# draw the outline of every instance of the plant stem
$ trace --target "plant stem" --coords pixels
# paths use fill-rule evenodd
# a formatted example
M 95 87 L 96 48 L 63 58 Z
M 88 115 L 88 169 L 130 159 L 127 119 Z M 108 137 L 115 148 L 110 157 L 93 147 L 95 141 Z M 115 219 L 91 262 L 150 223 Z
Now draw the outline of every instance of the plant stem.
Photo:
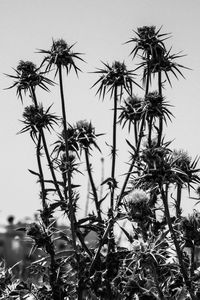
M 181 217 L 181 210 L 180 206 L 181 204 L 182 188 L 182 184 L 178 183 L 177 186 L 177 192 L 176 207 L 176 217 L 179 218 Z
M 46 251 L 49 253 L 50 257 L 50 285 L 52 290 L 52 294 L 53 300 L 64 300 L 64 296 L 63 294 L 61 282 L 60 281 L 59 283 L 60 279 L 57 272 L 58 270 L 58 266 L 56 261 L 55 254 L 54 246 L 51 240 L 50 239 L 48 246 L 47 248 L 46 246 Z
M 89 161 L 89 153 L 87 148 L 84 149 L 85 155 L 86 165 L 89 178 L 92 190 L 92 191 L 94 198 L 96 209 L 99 221 L 102 221 L 101 212 L 99 203 L 98 198 L 96 187 L 94 183 L 94 182 L 91 169 L 91 165 Z
M 121 203 L 121 201 L 123 197 L 126 187 L 132 171 L 134 166 L 139 153 L 141 141 L 142 141 L 144 127 L 146 116 L 145 114 L 142 119 L 141 125 L 140 128 L 139 137 L 137 146 L 136 151 L 133 158 L 128 171 L 124 181 L 124 183 L 121 190 L 120 194 L 117 201 L 116 208 L 118 208 Z
M 49 153 L 45 137 L 43 130 L 44 129 L 38 129 L 39 133 L 39 135 L 41 135 L 42 140 L 45 152 L 45 153 L 48 163 L 53 180 L 54 184 L 55 187 L 61 201 L 63 201 L 63 197 L 58 184 L 57 181 L 54 170 L 53 166 Z M 37 98 L 35 93 L 35 89 L 31 86 L 30 91 L 31 96 L 33 101 L 36 108 L 38 107 Z
M 134 167 L 135 163 L 139 153 L 141 142 L 142 140 L 144 127 L 146 118 L 146 114 L 144 114 L 142 118 L 141 124 L 140 126 L 139 135 L 137 139 L 136 151 L 133 158 L 126 176 L 119 196 L 117 202 L 116 207 L 117 209 L 120 204 L 122 199 L 127 185 L 132 171 Z M 146 97 L 149 92 L 150 78 L 151 73 L 150 75 L 149 63 L 148 62 L 147 69 L 147 74 L 145 90 L 145 96 L 143 97 Z M 148 57 L 147 62 L 149 59 L 149 54 Z
M 135 120 L 134 123 L 134 128 L 135 142 L 135 146 L 137 146 L 138 140 L 138 128 L 137 124 L 138 126 L 138 121 Z
M 159 118 L 159 126 L 158 141 L 157 143 L 158 147 L 161 145 L 162 136 L 163 128 L 163 118 L 162 114 Z M 160 70 L 158 73 L 158 88 L 159 96 L 162 97 L 162 74 Z
M 152 129 L 152 125 L 153 117 L 151 116 L 149 121 L 148 124 L 149 129 L 148 136 L 148 144 L 150 148 L 151 146 L 151 139 Z
M 102 165 L 101 176 L 101 183 L 103 183 L 104 179 L 104 159 L 102 156 L 101 161 Z M 101 184 L 100 188 L 99 199 L 102 200 L 103 196 L 103 185 Z
M 62 67 L 60 64 L 58 68 L 59 76 L 59 80 L 60 92 L 61 102 L 63 121 L 64 136 L 65 146 L 66 162 L 70 161 L 69 160 L 69 155 L 68 138 L 67 123 L 66 119 L 66 115 L 65 104 L 63 87 L 62 74 Z M 75 225 L 76 221 L 73 204 L 72 190 L 71 181 L 71 175 L 70 170 L 67 171 L 68 181 L 68 190 L 69 204 L 69 208 L 70 214 L 69 214 L 71 229 L 73 245 L 75 252 L 76 250 L 76 240 Z
M 169 230 L 175 246 L 177 255 L 178 258 L 181 271 L 185 283 L 192 300 L 196 300 L 196 298 L 193 293 L 191 286 L 191 283 L 188 277 L 187 272 L 185 268 L 183 258 L 183 254 L 180 248 L 175 232 L 173 228 L 170 216 L 169 208 L 168 204 L 168 200 L 165 192 L 162 186 L 160 186 L 160 190 L 164 207 L 165 213 L 165 215 L 169 229 Z
M 55 187 L 56 190 L 58 194 L 61 201 L 64 201 L 62 194 L 60 190 L 54 170 L 53 164 L 51 159 L 50 156 L 48 148 L 46 141 L 46 139 L 43 131 L 41 128 L 40 132 L 44 148 L 45 152 L 45 153 L 49 167 L 53 180 Z
M 47 206 L 46 201 L 46 194 L 44 181 L 43 168 L 42 170 L 41 157 L 40 153 L 41 147 L 41 134 L 39 133 L 38 141 L 37 146 L 36 154 L 38 166 L 40 177 L 41 193 L 42 203 L 43 211 L 45 210 Z M 43 219 L 45 226 L 48 226 L 49 224 L 49 220 L 45 219 L 45 220 Z
M 113 125 L 113 136 L 112 153 L 112 162 L 111 177 L 113 181 L 113 185 L 115 181 L 115 174 L 116 156 L 116 134 L 117 116 L 117 87 L 116 85 L 114 92 L 114 108 Z M 114 192 L 115 186 L 116 185 L 112 186 L 111 191 L 110 208 L 112 210 L 113 210 L 114 200 Z

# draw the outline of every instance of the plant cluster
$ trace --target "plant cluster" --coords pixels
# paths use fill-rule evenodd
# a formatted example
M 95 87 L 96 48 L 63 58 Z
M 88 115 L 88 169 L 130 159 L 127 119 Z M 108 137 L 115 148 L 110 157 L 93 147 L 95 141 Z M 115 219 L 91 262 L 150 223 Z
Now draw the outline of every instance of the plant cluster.
M 17 95 L 24 104 L 26 95 L 31 96 L 32 104 L 24 107 L 22 133 L 29 132 L 35 146 L 38 169 L 29 171 L 39 179 L 41 201 L 40 220 L 24 229 L 33 242 L 32 251 L 40 247 L 44 252 L 44 258 L 29 265 L 33 274 L 42 268 L 42 284 L 31 284 L 31 278 L 26 282 L 12 281 L 10 273 L 2 269 L 0 283 L 1 299 L 26 299 L 30 296 L 34 299 L 52 299 L 56 300 L 79 299 L 102 299 L 137 300 L 152 299 L 163 300 L 199 299 L 200 291 L 200 272 L 196 255 L 200 242 L 200 220 L 198 211 L 187 217 L 182 216 L 181 202 L 183 198 L 183 189 L 187 188 L 190 196 L 190 189 L 198 189 L 200 181 L 197 157 L 194 161 L 185 151 L 171 149 L 171 142 L 165 140 L 163 133 L 164 125 L 173 118 L 170 105 L 162 94 L 167 83 L 172 84 L 171 74 L 177 79 L 185 67 L 175 61 L 182 55 L 174 54 L 164 46 L 169 34 L 163 34 L 153 26 L 144 26 L 134 31 L 134 36 L 126 43 L 134 45 L 131 54 L 134 60 L 140 58 L 139 66 L 129 71 L 124 62 L 103 63 L 103 67 L 94 72 L 99 76 L 93 86 L 97 95 L 104 100 L 108 93 L 113 103 L 113 118 L 111 152 L 111 168 L 109 176 L 102 179 L 101 187 L 107 184 L 108 190 L 103 194 L 99 192 L 92 167 L 91 156 L 94 150 L 102 151 L 97 142 L 99 136 L 91 122 L 84 120 L 79 121 L 75 124 L 68 123 L 63 80 L 63 69 L 67 76 L 74 70 L 76 74 L 81 70 L 76 63 L 83 61 L 81 54 L 73 51 L 75 45 L 69 45 L 62 39 L 53 41 L 51 49 L 38 51 L 44 56 L 39 67 L 28 61 L 20 61 L 15 71 L 16 75 L 8 75 L 15 81 L 11 87 L 17 88 Z M 81 185 L 74 184 L 74 179 L 82 162 L 86 164 L 86 171 L 90 185 L 90 198 L 95 208 L 83 218 L 78 218 L 78 209 L 81 198 Z M 123 177 L 122 183 L 118 183 L 120 174 L 117 174 L 117 134 L 120 124 L 123 130 L 127 125 L 130 138 L 126 140 L 130 155 L 127 172 Z M 58 116 L 51 112 L 52 107 L 46 108 L 39 102 L 37 91 L 39 87 L 49 92 L 55 82 L 48 78 L 50 72 L 55 72 L 60 94 L 61 112 Z M 69 221 L 71 233 L 61 232 L 55 225 L 55 214 L 60 210 Z M 68 251 L 59 251 L 57 244 L 59 238 L 67 241 Z M 87 242 L 87 236 L 94 232 L 97 240 L 96 247 Z M 48 145 L 47 132 L 55 133 L 55 144 Z M 139 70 L 142 70 L 142 87 L 136 80 Z M 48 179 L 44 169 L 47 161 L 49 172 Z M 137 96 L 134 91 L 139 88 L 143 96 Z M 103 209 L 103 201 L 108 201 L 108 209 Z M 114 233 L 120 230 L 120 237 Z M 61 126 L 60 133 L 56 126 Z

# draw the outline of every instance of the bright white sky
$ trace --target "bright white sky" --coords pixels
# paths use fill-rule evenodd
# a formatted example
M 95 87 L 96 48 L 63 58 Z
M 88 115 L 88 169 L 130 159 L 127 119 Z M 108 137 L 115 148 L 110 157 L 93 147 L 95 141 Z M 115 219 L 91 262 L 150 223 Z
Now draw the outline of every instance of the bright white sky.
M 15 68 L 20 60 L 31 60 L 37 64 L 41 61 L 41 55 L 36 53 L 36 49 L 49 49 L 52 39 L 63 38 L 70 44 L 77 42 L 74 49 L 85 54 L 84 58 L 88 64 L 79 63 L 79 65 L 83 71 L 78 80 L 72 73 L 65 86 L 70 123 L 83 119 L 92 120 L 97 132 L 109 132 L 112 122 L 111 102 L 108 98 L 102 103 L 95 95 L 95 90 L 90 89 L 91 85 L 97 80 L 97 76 L 87 72 L 94 71 L 96 67 L 101 67 L 101 60 L 111 63 L 115 60 L 125 61 L 129 69 L 133 69 L 135 66 L 129 55 L 132 45 L 123 45 L 133 34 L 132 30 L 145 25 L 154 25 L 158 28 L 163 25 L 162 32 L 171 32 L 173 36 L 167 43 L 170 48 L 172 44 L 174 52 L 182 51 L 188 55 L 179 61 L 193 70 L 184 72 L 186 79 L 173 80 L 173 90 L 167 84 L 165 94 L 169 102 L 175 106 L 172 110 L 175 116 L 174 122 L 165 129 L 167 140 L 174 139 L 174 147 L 186 149 L 192 157 L 200 154 L 200 140 L 198 132 L 200 124 L 200 106 L 199 102 L 200 88 L 199 80 L 200 76 L 200 39 L 199 35 L 200 21 L 200 0 L 178 0 L 123 0 L 70 0 L 0 0 L 0 34 L 1 38 L 0 65 L 1 74 L 0 85 L 1 107 L 0 132 L 1 148 L 0 146 L 1 168 L 0 188 L 1 192 L 0 205 L 0 224 L 4 221 L 9 214 L 13 214 L 19 219 L 25 216 L 32 216 L 40 206 L 40 202 L 38 198 L 39 186 L 35 183 L 36 179 L 26 170 L 36 168 L 34 160 L 34 147 L 27 134 L 15 135 L 22 127 L 19 120 L 23 111 L 20 100 L 15 98 L 15 90 L 3 90 L 13 83 L 2 74 L 5 73 L 13 74 L 12 67 Z M 59 113 L 59 97 L 55 94 L 42 94 L 42 101 L 48 105 L 54 102 L 53 110 Z M 184 205 L 185 211 L 191 211 L 193 200 L 187 200 Z M 119 166 L 117 172 L 120 174 L 127 169 Z M 118 147 L 126 145 L 120 137 Z M 110 143 L 109 136 L 101 139 Z M 85 199 L 80 206 L 83 210 Z M 125 158 L 121 157 L 123 163 Z M 108 155 L 108 150 L 104 155 Z

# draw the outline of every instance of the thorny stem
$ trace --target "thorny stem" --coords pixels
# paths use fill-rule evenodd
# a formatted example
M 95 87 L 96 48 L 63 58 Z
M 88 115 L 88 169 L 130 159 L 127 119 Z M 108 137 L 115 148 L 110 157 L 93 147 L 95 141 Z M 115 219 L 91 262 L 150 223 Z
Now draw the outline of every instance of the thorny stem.
M 64 135 L 65 145 L 65 150 L 66 158 L 67 164 L 69 160 L 69 156 L 68 137 L 67 126 L 66 115 L 65 104 L 63 87 L 62 74 L 62 67 L 60 64 L 58 68 L 59 74 L 59 81 L 61 101 L 62 110 L 63 122 Z M 69 214 L 71 229 L 73 245 L 74 250 L 76 251 L 76 242 L 75 225 L 76 221 L 75 216 L 73 204 L 72 190 L 71 181 L 71 176 L 70 171 L 69 169 L 67 173 L 68 179 L 68 190 L 69 202 L 69 206 L 70 216 Z
M 170 216 L 169 208 L 168 204 L 168 200 L 166 194 L 167 191 L 165 192 L 161 184 L 160 189 L 160 190 L 164 207 L 165 215 L 169 230 L 175 246 L 177 255 L 179 262 L 180 267 L 183 278 L 187 288 L 192 300 L 196 300 L 195 294 L 194 296 L 191 286 L 191 283 L 188 277 L 187 272 L 184 265 L 183 258 L 183 254 L 181 250 L 174 230 L 172 224 Z
M 147 76 L 145 90 L 145 97 L 149 92 L 150 78 L 151 73 L 150 75 L 149 59 L 149 55 L 148 53 L 147 62 Z
M 136 161 L 140 148 L 141 142 L 142 140 L 144 127 L 146 118 L 146 114 L 144 114 L 142 120 L 140 128 L 139 135 L 137 141 L 136 151 L 133 158 L 128 171 L 123 185 L 119 196 L 117 201 L 116 208 L 118 208 L 120 204 L 125 191 L 127 185 L 132 171 L 134 167 Z M 147 74 L 145 90 L 145 98 L 149 92 L 150 79 L 150 75 L 149 64 L 148 62 L 147 71 Z M 147 61 L 149 60 L 149 56 L 147 60 Z
M 157 141 L 158 146 L 160 146 L 162 138 L 163 126 L 163 117 L 162 114 L 159 118 L 159 128 L 158 139 L 158 143 Z M 158 73 L 158 88 L 159 96 L 162 97 L 162 78 L 161 74 L 162 74 L 160 70 Z
M 49 153 L 44 133 L 42 128 L 40 128 L 39 130 L 38 128 L 39 134 L 37 147 L 37 151 L 36 153 L 39 171 L 40 176 L 40 180 L 42 195 L 42 201 L 43 211 L 46 207 L 46 194 L 45 189 L 43 172 L 42 167 L 40 155 L 41 145 L 41 141 L 42 141 L 46 156 L 51 173 L 56 190 L 61 200 L 63 199 L 55 174 L 52 162 Z M 57 264 L 55 258 L 55 253 L 53 244 L 51 240 L 52 239 L 50 239 L 46 248 L 46 251 L 49 253 L 51 261 L 50 264 L 50 284 L 52 291 L 52 296 L 54 300 L 62 300 L 65 298 L 64 297 L 60 288 L 59 288 L 57 272 Z M 30 89 L 31 96 L 35 106 L 37 109 L 38 105 L 35 90 L 32 86 Z M 48 225 L 49 220 L 45 220 L 43 219 L 45 226 L 49 226 Z
M 149 121 L 148 124 L 149 129 L 148 136 L 148 144 L 150 148 L 151 146 L 151 141 L 152 127 L 153 116 L 151 116 Z
M 59 283 L 59 278 L 57 274 L 57 267 L 58 269 L 57 263 L 55 257 L 55 252 L 53 244 L 51 240 L 50 240 L 47 248 L 46 249 L 50 256 L 50 283 L 52 290 L 52 294 L 53 300 L 64 300 L 64 296 L 63 294 L 62 287 Z
M 86 201 L 85 210 L 85 214 L 84 212 L 86 218 L 88 214 L 89 203 L 90 193 L 90 181 L 88 178 L 87 191 Z
M 109 232 L 113 225 L 114 220 L 111 217 L 108 221 L 108 224 L 103 236 L 101 240 L 100 241 L 99 246 L 96 252 L 90 267 L 90 273 L 92 273 L 92 272 L 95 267 L 95 265 L 99 256 L 102 246 L 103 246 Z
M 101 161 L 102 166 L 101 175 L 101 183 L 103 183 L 104 179 L 104 159 L 102 156 Z M 103 184 L 101 184 L 100 188 L 99 199 L 102 200 L 103 196 Z
M 54 169 L 51 158 L 50 159 L 50 155 L 48 149 L 48 148 L 45 137 L 43 130 L 41 129 L 40 133 L 41 135 L 42 140 L 45 152 L 47 160 L 50 170 L 53 180 L 55 187 L 60 199 L 62 200 L 60 201 L 64 201 L 63 197 L 58 184 L 57 179 L 55 174 Z
M 181 207 L 180 209 L 181 202 L 182 190 L 182 186 L 179 182 L 177 185 L 177 197 L 175 206 L 176 208 L 176 217 L 179 218 L 180 218 L 181 214 Z
M 117 201 L 116 208 L 118 208 L 121 203 L 121 201 L 123 197 L 126 187 L 132 171 L 134 166 L 140 149 L 140 145 L 142 140 L 144 127 L 146 116 L 145 114 L 142 119 L 141 125 L 140 127 L 139 138 L 137 146 L 136 151 L 133 158 L 128 171 L 123 185 L 119 196 Z
M 40 177 L 41 192 L 42 204 L 43 209 L 44 211 L 47 206 L 46 201 L 46 193 L 45 189 L 44 178 L 42 166 L 41 161 L 41 156 L 40 152 L 41 148 L 41 136 L 40 132 L 39 135 L 38 140 L 36 153 L 38 166 Z M 46 226 L 48 226 L 47 222 L 48 222 L 47 220 L 43 220 Z
M 116 134 L 117 116 L 117 87 L 115 87 L 114 94 L 114 108 L 113 125 L 113 137 L 112 154 L 112 162 L 111 177 L 114 184 L 115 178 L 115 173 L 116 155 Z M 114 198 L 114 191 L 115 187 L 114 185 L 111 189 L 111 193 L 110 206 L 111 210 L 113 210 Z
M 100 206 L 99 204 L 97 192 L 96 186 L 95 186 L 93 178 L 91 169 L 91 165 L 89 161 L 89 154 L 88 149 L 86 149 L 84 150 L 85 154 L 86 165 L 87 169 L 89 178 L 91 186 L 94 199 L 97 213 L 99 221 L 102 221 L 101 214 Z
M 137 128 L 138 123 L 135 119 L 134 124 L 134 128 L 135 142 L 135 146 L 137 146 L 138 140 L 138 126 Z
M 63 201 L 63 197 L 58 184 L 57 182 L 57 178 L 56 178 L 53 166 L 49 153 L 48 148 L 46 142 L 45 136 L 42 128 L 41 130 L 40 128 L 39 133 L 41 136 L 45 152 L 48 163 L 53 180 L 54 184 L 55 187 L 61 201 Z M 30 90 L 31 96 L 36 108 L 38 107 L 37 98 L 36 99 L 35 89 L 31 86 Z

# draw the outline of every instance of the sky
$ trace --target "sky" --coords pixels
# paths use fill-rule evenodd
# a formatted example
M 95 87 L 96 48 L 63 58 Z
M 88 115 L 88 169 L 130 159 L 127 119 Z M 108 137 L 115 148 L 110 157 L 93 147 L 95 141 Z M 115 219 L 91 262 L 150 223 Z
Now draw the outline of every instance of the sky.
M 97 133 L 109 133 L 100 141 L 105 149 L 104 156 L 108 159 L 108 150 L 105 146 L 105 142 L 111 143 L 109 132 L 111 131 L 112 119 L 111 102 L 108 96 L 103 103 L 95 94 L 95 90 L 91 89 L 92 84 L 98 79 L 97 75 L 90 73 L 102 65 L 101 61 L 111 63 L 116 60 L 124 61 L 129 69 L 134 69 L 135 65 L 130 56 L 132 46 L 124 43 L 134 35 L 133 30 L 145 25 L 154 25 L 158 28 L 162 27 L 162 32 L 170 32 L 172 37 L 167 41 L 167 48 L 171 46 L 174 53 L 181 51 L 187 56 L 181 58 L 179 62 L 192 69 L 183 71 L 186 79 L 172 80 L 173 88 L 167 85 L 164 95 L 173 107 L 172 111 L 175 117 L 165 130 L 166 140 L 174 140 L 173 144 L 175 148 L 187 150 L 193 158 L 200 153 L 200 140 L 199 136 L 200 118 L 200 106 L 199 102 L 200 88 L 199 80 L 200 76 L 200 39 L 199 35 L 200 21 L 199 15 L 200 9 L 200 0 L 178 0 L 100 0 L 31 0 L 0 0 L 0 35 L 1 39 L 0 56 L 0 97 L 1 101 L 0 138 L 1 143 L 0 152 L 1 161 L 0 184 L 0 223 L 4 223 L 8 215 L 13 214 L 18 221 L 26 216 L 31 217 L 40 208 L 39 189 L 36 179 L 27 170 L 36 168 L 34 146 L 28 135 L 17 135 L 22 127 L 20 122 L 23 111 L 22 103 L 17 99 L 15 90 L 4 90 L 13 83 L 5 74 L 13 74 L 13 70 L 20 60 L 30 60 L 38 65 L 42 58 L 37 49 L 50 49 L 52 39 L 64 38 L 69 44 L 76 43 L 74 49 L 78 52 L 84 53 L 83 57 L 86 62 L 78 64 L 82 71 L 78 78 L 71 73 L 65 82 L 65 93 L 67 101 L 68 122 L 73 123 L 82 119 L 91 120 L 96 129 Z M 59 113 L 60 109 L 58 93 L 53 91 L 52 93 L 40 93 L 41 100 L 46 106 L 53 104 L 52 110 Z M 123 134 L 118 134 L 118 148 L 123 150 L 118 162 L 117 171 L 119 175 L 126 171 L 126 159 L 125 144 Z M 183 206 L 185 212 L 191 212 L 194 202 L 190 199 L 185 199 Z M 101 176 L 100 153 L 96 162 L 97 178 Z M 80 202 L 80 211 L 84 212 L 85 198 Z M 82 177 L 83 186 L 87 186 L 86 178 Z

